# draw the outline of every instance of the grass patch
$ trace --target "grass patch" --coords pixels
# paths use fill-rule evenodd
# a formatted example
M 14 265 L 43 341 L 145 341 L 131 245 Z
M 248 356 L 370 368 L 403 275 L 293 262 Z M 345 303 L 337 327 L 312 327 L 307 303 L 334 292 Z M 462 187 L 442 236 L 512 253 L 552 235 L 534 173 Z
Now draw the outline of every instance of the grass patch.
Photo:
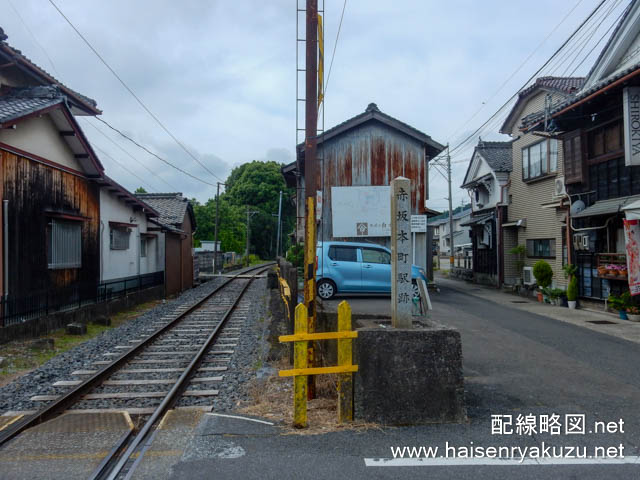
M 5 357 L 9 363 L 0 370 L 0 386 L 5 384 L 45 363 L 52 358 L 71 349 L 84 342 L 100 335 L 106 331 L 119 326 L 137 317 L 158 305 L 162 301 L 151 301 L 137 306 L 129 310 L 117 314 L 111 317 L 111 326 L 88 324 L 86 335 L 68 335 L 64 327 L 40 338 L 51 338 L 54 342 L 54 349 L 42 349 L 33 347 L 33 340 L 16 340 L 0 346 L 0 357 Z

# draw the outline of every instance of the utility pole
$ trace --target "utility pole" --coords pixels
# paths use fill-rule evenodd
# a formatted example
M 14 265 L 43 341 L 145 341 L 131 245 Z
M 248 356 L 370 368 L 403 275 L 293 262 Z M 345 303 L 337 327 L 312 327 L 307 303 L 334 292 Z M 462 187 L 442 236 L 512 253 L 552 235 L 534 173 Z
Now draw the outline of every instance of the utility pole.
M 218 255 L 218 229 L 219 207 L 219 191 L 221 185 L 226 186 L 226 184 L 217 181 L 216 205 L 215 225 L 214 230 L 215 231 L 214 236 L 214 275 L 216 272 L 216 262 Z
M 315 205 L 316 191 L 318 190 L 316 156 L 317 138 L 318 82 L 318 0 L 306 0 L 306 36 L 305 45 L 306 49 L 305 62 L 305 161 L 304 165 L 305 177 L 305 240 L 304 271 L 304 299 L 308 314 L 308 333 L 314 333 L 316 320 L 315 297 L 316 251 L 316 224 Z M 308 376 L 307 395 L 310 399 L 315 398 L 315 376 Z M 315 358 L 313 342 L 309 342 L 308 353 L 308 366 L 313 368 Z
M 450 243 L 450 267 L 452 271 L 454 264 L 454 246 L 453 223 L 452 193 L 451 165 L 451 161 L 449 149 L 449 145 L 447 143 L 447 170 L 448 192 L 449 213 Z
M 276 253 L 277 258 L 280 254 L 280 234 L 281 219 L 282 197 L 283 193 L 281 189 L 279 196 L 278 218 L 277 231 Z
M 249 247 L 250 239 L 249 241 L 250 235 L 250 210 L 248 205 L 247 208 L 247 212 L 246 233 L 246 243 L 245 260 L 247 267 L 249 264 Z

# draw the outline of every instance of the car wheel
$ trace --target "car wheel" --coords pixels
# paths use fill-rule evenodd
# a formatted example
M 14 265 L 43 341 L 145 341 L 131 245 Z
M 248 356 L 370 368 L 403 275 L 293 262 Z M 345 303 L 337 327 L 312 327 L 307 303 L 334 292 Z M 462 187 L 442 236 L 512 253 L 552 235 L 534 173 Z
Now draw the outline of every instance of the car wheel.
M 331 298 L 335 295 L 336 291 L 335 284 L 328 280 L 324 279 L 319 282 L 317 286 L 317 290 L 318 294 L 321 298 L 326 300 Z
M 413 293 L 413 297 L 416 298 L 420 298 L 420 290 L 418 284 L 415 282 L 413 282 L 412 287 Z

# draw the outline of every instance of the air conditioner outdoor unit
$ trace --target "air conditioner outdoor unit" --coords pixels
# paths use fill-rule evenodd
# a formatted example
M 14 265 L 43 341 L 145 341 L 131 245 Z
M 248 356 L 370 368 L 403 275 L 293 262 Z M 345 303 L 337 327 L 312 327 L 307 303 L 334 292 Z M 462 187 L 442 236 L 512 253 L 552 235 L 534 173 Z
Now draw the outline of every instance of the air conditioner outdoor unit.
M 554 198 L 558 198 L 566 196 L 566 190 L 565 186 L 564 177 L 558 177 L 555 179 L 554 188 Z
M 573 239 L 573 245 L 575 250 L 581 250 L 582 248 L 582 239 L 581 241 L 582 235 L 578 234 L 574 234 Z
M 532 285 L 535 283 L 535 279 L 533 273 L 533 267 L 525 266 L 523 269 L 523 283 L 526 285 Z

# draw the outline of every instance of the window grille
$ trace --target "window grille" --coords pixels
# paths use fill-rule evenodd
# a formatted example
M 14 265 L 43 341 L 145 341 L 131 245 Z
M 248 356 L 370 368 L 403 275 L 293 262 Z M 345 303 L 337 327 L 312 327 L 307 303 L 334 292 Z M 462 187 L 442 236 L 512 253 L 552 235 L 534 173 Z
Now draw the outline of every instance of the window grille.
M 48 258 L 48 268 L 53 269 L 76 268 L 80 268 L 82 251 L 81 247 L 82 239 L 82 222 L 66 221 L 52 219 L 49 227 Z
M 125 250 L 129 249 L 130 230 L 126 228 L 118 228 L 112 227 L 110 230 L 110 248 L 113 250 Z

